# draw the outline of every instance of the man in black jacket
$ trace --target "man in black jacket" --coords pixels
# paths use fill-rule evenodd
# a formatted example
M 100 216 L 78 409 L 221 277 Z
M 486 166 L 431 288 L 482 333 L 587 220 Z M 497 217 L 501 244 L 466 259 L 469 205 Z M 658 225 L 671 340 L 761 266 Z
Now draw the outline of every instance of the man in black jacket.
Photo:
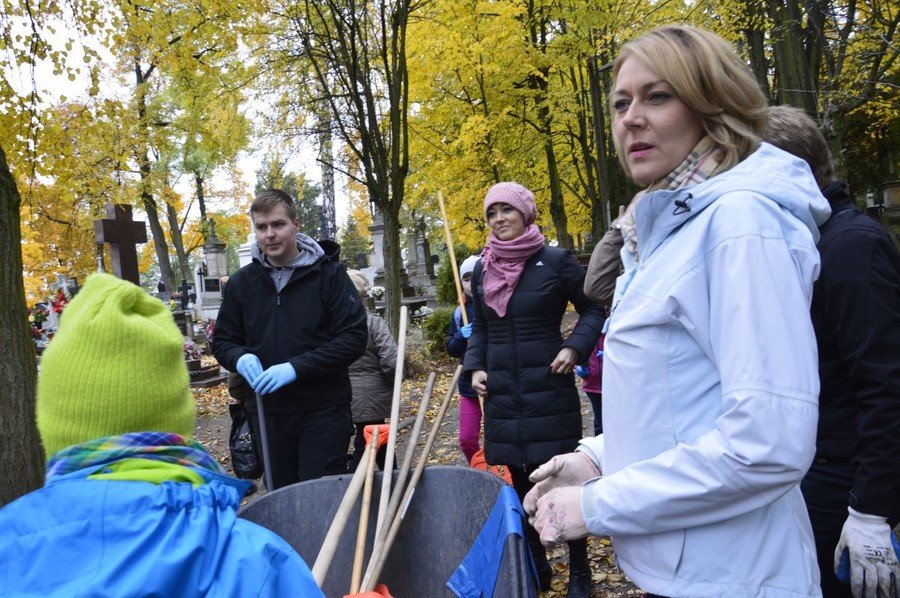
M 291 197 L 282 191 L 270 189 L 260 193 L 251 204 L 250 212 L 256 235 L 252 261 L 229 279 L 217 319 L 212 351 L 221 365 L 242 375 L 255 392 L 263 396 L 273 484 L 276 488 L 309 479 L 346 472 L 347 450 L 353 427 L 350 411 L 351 387 L 347 367 L 364 353 L 367 339 L 366 315 L 356 290 L 338 259 L 339 245 L 328 241 L 319 243 L 299 232 L 299 221 Z M 251 421 L 258 432 L 257 410 L 250 407 Z
M 821 273 L 814 287 L 811 312 L 818 345 L 821 389 L 816 458 L 801 485 L 814 531 L 825 598 L 852 596 L 887 596 L 894 577 L 900 577 L 900 566 L 892 545 L 892 529 L 900 516 L 900 256 L 883 227 L 859 211 L 842 182 L 836 180 L 827 144 L 815 124 L 803 111 L 785 105 L 771 108 L 768 141 L 806 161 L 832 208 L 831 218 L 820 227 Z M 850 586 L 839 583 L 834 573 L 843 557 L 850 568 Z

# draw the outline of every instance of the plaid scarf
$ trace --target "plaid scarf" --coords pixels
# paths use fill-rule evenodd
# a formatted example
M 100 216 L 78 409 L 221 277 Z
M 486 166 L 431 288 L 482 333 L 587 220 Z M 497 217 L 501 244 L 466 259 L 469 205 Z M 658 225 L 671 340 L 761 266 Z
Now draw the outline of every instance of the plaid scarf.
M 658 190 L 674 190 L 703 182 L 709 178 L 717 169 L 721 160 L 721 154 L 718 146 L 710 137 L 705 136 L 685 158 L 683 162 L 666 176 L 653 183 L 645 189 L 636 194 L 625 213 L 618 223 L 624 239 L 625 246 L 633 255 L 637 256 L 637 233 L 633 217 L 633 208 L 645 194 Z
M 135 432 L 95 439 L 66 448 L 53 454 L 47 463 L 45 483 L 49 483 L 53 478 L 86 468 L 105 465 L 127 458 L 142 458 L 156 460 L 188 467 L 200 468 L 224 475 L 225 471 L 197 440 L 170 433 L 156 432 Z

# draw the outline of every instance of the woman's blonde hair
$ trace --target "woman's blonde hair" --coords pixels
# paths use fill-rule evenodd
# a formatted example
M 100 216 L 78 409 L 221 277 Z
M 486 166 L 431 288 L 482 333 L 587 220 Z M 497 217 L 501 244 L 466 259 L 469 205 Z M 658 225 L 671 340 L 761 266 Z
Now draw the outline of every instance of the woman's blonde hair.
M 639 58 L 669 84 L 683 103 L 700 115 L 705 132 L 725 151 L 716 173 L 729 169 L 755 151 L 766 130 L 767 118 L 767 100 L 747 65 L 740 58 L 729 43 L 714 33 L 686 25 L 671 25 L 653 30 L 625 44 L 613 64 L 613 77 L 617 76 L 622 64 L 630 57 Z M 617 146 L 620 162 L 629 177 L 630 172 L 624 162 L 621 149 Z

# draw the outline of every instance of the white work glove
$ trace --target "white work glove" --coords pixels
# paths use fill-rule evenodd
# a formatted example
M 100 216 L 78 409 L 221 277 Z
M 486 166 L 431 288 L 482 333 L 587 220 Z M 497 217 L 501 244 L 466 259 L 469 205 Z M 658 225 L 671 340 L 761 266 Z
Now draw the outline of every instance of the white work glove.
M 546 494 L 555 488 L 569 486 L 582 486 L 585 482 L 601 475 L 600 471 L 588 455 L 580 452 L 575 452 L 555 456 L 532 473 L 528 478 L 536 484 L 526 495 L 522 505 L 529 516 L 534 516 L 538 501 Z
M 583 493 L 583 486 L 567 486 L 553 489 L 540 499 L 537 503 L 537 509 L 533 525 L 540 535 L 541 542 L 548 545 L 559 542 L 584 538 L 589 534 L 582 511 L 581 504 Z
M 835 573 L 840 580 L 851 585 L 851 592 L 855 598 L 874 598 L 878 595 L 885 597 L 896 595 L 897 580 L 900 576 L 900 564 L 898 564 L 898 545 L 886 517 L 861 513 L 848 506 L 849 515 L 843 527 L 840 538 L 835 551 L 834 562 Z

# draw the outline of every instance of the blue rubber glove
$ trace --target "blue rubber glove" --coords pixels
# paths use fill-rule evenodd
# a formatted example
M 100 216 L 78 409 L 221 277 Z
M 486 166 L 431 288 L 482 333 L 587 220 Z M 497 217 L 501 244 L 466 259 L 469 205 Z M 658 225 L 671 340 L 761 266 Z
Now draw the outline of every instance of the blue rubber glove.
M 259 359 L 255 354 L 247 353 L 240 357 L 236 365 L 237 371 L 247 382 L 253 388 L 255 380 L 262 374 L 263 370 L 262 365 Z
M 465 325 L 460 328 L 460 333 L 464 339 L 470 338 L 472 333 L 472 324 L 470 323 Z
M 284 386 L 293 382 L 297 379 L 297 375 L 293 366 L 286 362 L 272 366 L 266 370 L 259 376 L 255 382 L 254 390 L 261 395 L 265 395 L 274 392 Z
M 583 379 L 589 378 L 590 373 L 590 369 L 588 366 L 578 365 L 575 370 L 576 375 Z

